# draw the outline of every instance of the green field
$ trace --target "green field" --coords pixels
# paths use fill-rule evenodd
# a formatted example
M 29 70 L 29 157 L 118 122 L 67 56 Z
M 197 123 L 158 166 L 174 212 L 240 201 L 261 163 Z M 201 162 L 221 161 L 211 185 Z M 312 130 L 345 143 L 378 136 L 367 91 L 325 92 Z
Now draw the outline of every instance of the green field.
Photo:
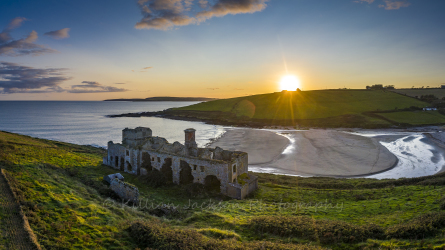
M 413 125 L 418 125 L 437 124 L 441 124 L 445 123 L 445 116 L 441 114 L 437 111 L 406 111 L 402 112 L 382 113 L 377 114 L 391 120 L 397 123 L 407 123 Z
M 244 115 L 256 119 L 267 119 L 271 120 L 278 119 L 314 119 L 332 117 L 351 114 L 359 114 L 369 111 L 390 110 L 407 108 L 412 106 L 425 107 L 427 103 L 387 91 L 344 90 L 318 90 L 314 91 L 306 91 L 298 92 L 292 91 L 258 95 L 211 101 L 175 109 L 176 110 L 213 111 L 231 112 L 240 116 Z
M 255 249 L 443 249 L 445 245 L 445 174 L 411 179 L 389 180 L 317 178 L 304 178 L 266 174 L 259 174 L 259 190 L 246 200 L 233 200 L 214 194 L 191 195 L 184 186 L 169 185 L 156 188 L 147 184 L 144 178 L 123 173 L 127 182 L 139 187 L 143 207 L 135 208 L 127 207 L 112 199 L 113 195 L 102 181 L 103 176 L 117 171 L 100 163 L 105 151 L 101 149 L 33 138 L 9 133 L 0 132 L 0 165 L 6 172 L 13 189 L 17 194 L 33 231 L 43 249 Z M 168 204 L 169 213 L 160 213 L 150 205 Z M 7 219 L 0 212 L 0 223 Z M 7 249 L 1 240 L 0 249 Z
M 428 88 L 426 89 L 397 89 L 391 90 L 391 91 L 413 97 L 419 97 L 423 95 L 433 95 L 441 99 L 444 97 L 445 97 L 445 89 L 441 89 L 435 88 L 437 89 Z

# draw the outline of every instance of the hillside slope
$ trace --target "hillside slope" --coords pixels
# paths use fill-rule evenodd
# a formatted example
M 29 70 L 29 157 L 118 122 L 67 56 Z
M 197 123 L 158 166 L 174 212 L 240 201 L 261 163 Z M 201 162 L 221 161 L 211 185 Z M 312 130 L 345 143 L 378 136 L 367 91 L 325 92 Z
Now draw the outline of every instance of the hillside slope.
M 178 110 L 215 111 L 230 112 L 256 119 L 314 119 L 332 117 L 351 114 L 360 114 L 364 112 L 372 111 L 402 109 L 414 106 L 423 107 L 428 105 L 418 100 L 388 91 L 343 90 L 318 90 L 314 91 L 306 91 L 298 92 L 292 91 L 258 95 L 211 101 L 174 109 Z
M 142 204 L 138 208 L 128 207 L 113 199 L 113 195 L 102 181 L 103 176 L 117 171 L 100 163 L 104 150 L 91 147 L 33 138 L 0 131 L 0 166 L 6 170 L 12 188 L 16 194 L 42 249 L 206 249 L 295 249 L 299 250 L 332 249 L 443 249 L 445 245 L 443 237 L 445 230 L 445 173 L 427 177 L 395 180 L 308 178 L 259 174 L 259 190 L 246 200 L 234 200 L 214 194 L 189 192 L 197 186 L 164 185 L 156 188 L 143 177 L 122 173 L 126 181 L 139 187 Z M 8 243 L 0 238 L 0 249 L 8 249 Z M 9 215 L 0 211 L 0 222 Z M 164 205 L 161 210 L 157 205 Z

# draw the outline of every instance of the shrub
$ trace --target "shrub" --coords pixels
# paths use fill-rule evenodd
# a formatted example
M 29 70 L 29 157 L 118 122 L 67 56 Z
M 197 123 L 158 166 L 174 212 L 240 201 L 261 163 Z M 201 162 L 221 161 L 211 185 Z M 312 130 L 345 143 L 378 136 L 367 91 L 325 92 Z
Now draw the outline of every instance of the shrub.
M 216 229 L 218 228 L 207 228 L 203 229 L 199 229 L 198 232 L 209 237 L 220 239 L 229 239 L 234 238 L 238 240 L 240 239 L 240 236 L 236 233 L 231 231 Z
M 259 233 L 268 233 L 283 237 L 297 237 L 312 240 L 320 240 L 320 242 L 329 244 L 332 243 L 350 243 L 362 241 L 369 238 L 383 238 L 383 229 L 377 225 L 373 224 L 363 225 L 357 225 L 341 221 L 322 220 L 318 220 L 305 216 L 286 217 L 282 216 L 261 216 L 251 220 L 249 224 L 252 229 Z
M 309 250 L 324 249 L 318 246 L 291 244 L 286 244 L 264 241 L 256 241 L 245 243 L 232 240 L 219 240 L 205 237 L 195 230 L 189 229 L 181 229 L 168 227 L 167 225 L 159 223 L 157 220 L 152 222 L 137 222 L 132 224 L 128 229 L 131 236 L 138 246 L 140 248 L 158 249 L 163 250 L 180 249 L 187 250 L 195 249 L 200 250 L 227 249 L 246 250 L 254 249 L 283 250 L 287 249 L 294 250 Z
M 445 227 L 445 213 L 441 212 L 434 212 L 430 213 L 424 214 L 406 223 L 402 224 L 395 225 L 388 228 L 385 233 L 388 238 L 393 238 L 414 239 L 423 238 L 433 236 L 437 234 L 441 228 Z

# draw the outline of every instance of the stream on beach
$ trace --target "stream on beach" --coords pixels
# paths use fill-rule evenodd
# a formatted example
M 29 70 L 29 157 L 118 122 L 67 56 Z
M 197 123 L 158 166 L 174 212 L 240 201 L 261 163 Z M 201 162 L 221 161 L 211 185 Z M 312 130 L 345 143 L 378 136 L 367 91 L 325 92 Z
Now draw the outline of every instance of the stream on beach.
M 367 178 L 385 179 L 392 178 L 394 179 L 426 176 L 435 174 L 442 170 L 442 169 L 445 164 L 444 156 L 437 148 L 428 143 L 428 139 L 425 135 L 418 133 L 413 133 L 392 142 L 379 142 L 398 158 L 398 162 L 395 167 L 387 171 L 377 174 L 367 176 Z

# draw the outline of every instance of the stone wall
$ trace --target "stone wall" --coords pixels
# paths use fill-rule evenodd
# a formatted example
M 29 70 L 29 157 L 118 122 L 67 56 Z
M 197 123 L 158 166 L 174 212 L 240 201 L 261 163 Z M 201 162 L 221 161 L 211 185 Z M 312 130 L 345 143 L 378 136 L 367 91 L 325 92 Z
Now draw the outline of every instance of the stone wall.
M 138 188 L 132 185 L 119 180 L 119 179 L 116 178 L 111 181 L 110 188 L 112 190 L 125 202 L 129 201 L 135 204 L 138 204 L 139 200 L 139 193 Z

